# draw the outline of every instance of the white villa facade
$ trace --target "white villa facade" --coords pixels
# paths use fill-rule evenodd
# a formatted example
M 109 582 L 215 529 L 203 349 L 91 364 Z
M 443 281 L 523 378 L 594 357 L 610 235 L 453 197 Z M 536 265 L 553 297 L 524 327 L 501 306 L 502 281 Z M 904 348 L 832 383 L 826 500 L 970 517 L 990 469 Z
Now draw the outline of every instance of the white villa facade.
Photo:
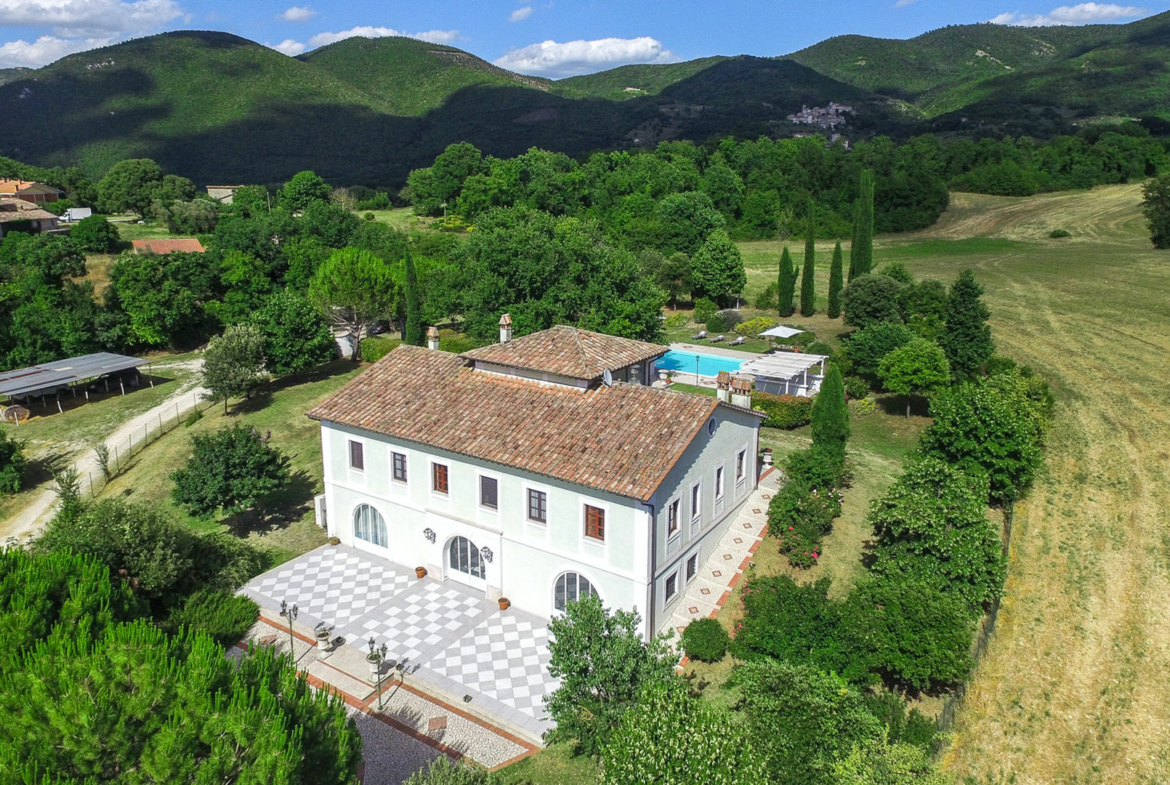
M 345 544 L 408 567 L 424 566 L 430 577 L 470 585 L 490 599 L 508 598 L 517 608 L 547 618 L 564 609 L 565 602 L 593 592 L 609 607 L 639 610 L 645 635 L 659 632 L 757 482 L 759 418 L 743 389 L 716 399 L 648 387 L 651 364 L 665 347 L 562 327 L 511 340 L 510 320 L 501 320 L 501 343 L 459 355 L 411 346 L 399 347 L 309 414 L 321 424 L 324 471 L 324 517 L 329 534 Z

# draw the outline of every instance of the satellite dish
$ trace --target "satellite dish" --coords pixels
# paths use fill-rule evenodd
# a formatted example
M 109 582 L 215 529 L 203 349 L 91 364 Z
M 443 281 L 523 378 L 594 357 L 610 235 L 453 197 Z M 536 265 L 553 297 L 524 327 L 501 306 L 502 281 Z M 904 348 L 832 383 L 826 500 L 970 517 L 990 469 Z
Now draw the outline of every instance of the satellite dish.
M 606 387 L 612 387 L 613 383 L 613 379 L 611 371 L 608 369 L 603 370 L 603 382 Z

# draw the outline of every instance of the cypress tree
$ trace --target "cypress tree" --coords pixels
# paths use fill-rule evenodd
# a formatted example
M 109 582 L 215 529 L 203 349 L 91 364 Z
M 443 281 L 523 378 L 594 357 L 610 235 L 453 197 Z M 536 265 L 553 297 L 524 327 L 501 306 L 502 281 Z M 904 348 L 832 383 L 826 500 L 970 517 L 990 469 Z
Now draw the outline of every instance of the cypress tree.
M 843 254 L 841 244 L 838 240 L 834 249 L 830 271 L 827 315 L 834 320 L 841 316 L 841 295 L 843 287 Z
M 822 382 L 820 390 L 813 403 L 811 415 L 811 425 L 814 449 L 823 449 L 844 460 L 845 446 L 850 434 L 849 414 L 846 402 L 842 374 L 835 364 L 830 366 Z
M 796 278 L 796 273 L 790 253 L 786 245 L 782 253 L 779 274 L 779 313 L 781 317 L 790 317 L 795 312 L 794 301 Z
M 870 273 L 873 266 L 874 188 L 874 179 L 872 171 L 866 169 L 861 175 L 858 200 L 855 212 L 855 221 L 849 278 L 851 282 L 855 277 Z
M 991 358 L 994 348 L 990 328 L 987 323 L 990 313 L 980 298 L 984 290 L 976 280 L 971 270 L 963 270 L 951 287 L 947 303 L 945 326 L 939 342 L 947 357 L 953 377 L 958 380 L 975 377 L 983 365 Z
M 424 335 L 419 302 L 417 275 L 410 251 L 407 250 L 404 258 L 405 274 L 405 300 L 406 314 L 403 332 L 403 339 L 405 343 L 418 346 L 423 345 Z
M 808 213 L 806 231 L 804 260 L 801 279 L 800 308 L 801 315 L 806 317 L 811 316 L 815 313 L 815 205 L 810 199 L 808 207 Z

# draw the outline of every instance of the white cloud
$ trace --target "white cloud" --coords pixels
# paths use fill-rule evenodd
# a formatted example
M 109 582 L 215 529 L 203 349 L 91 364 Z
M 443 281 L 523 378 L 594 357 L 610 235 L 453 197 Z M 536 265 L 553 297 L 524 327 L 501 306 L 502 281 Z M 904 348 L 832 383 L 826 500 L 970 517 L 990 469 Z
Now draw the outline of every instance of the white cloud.
M 678 62 L 679 58 L 662 46 L 661 42 L 650 36 L 630 39 L 610 38 L 589 41 L 583 40 L 560 43 L 550 40 L 510 51 L 495 61 L 495 65 L 520 73 L 557 78 L 590 73 L 622 65 Z
M 113 33 L 130 33 L 151 31 L 181 16 L 183 11 L 175 0 L 138 0 L 134 2 L 124 2 L 120 0 L 0 0 L 0 26 L 51 27 L 57 37 L 94 38 Z M 23 45 L 36 47 L 41 39 L 36 43 Z M 22 42 L 10 42 L 14 45 Z
M 289 8 L 280 15 L 279 18 L 290 22 L 303 22 L 308 20 L 317 15 L 317 12 L 306 6 L 294 6 Z
M 113 39 L 69 39 L 52 36 L 43 36 L 32 42 L 21 40 L 12 41 L 0 45 L 0 68 L 23 67 L 38 68 L 73 53 L 103 46 L 113 43 Z
M 1071 6 L 1057 7 L 1047 14 L 1025 14 L 1017 12 L 1002 13 L 988 21 L 994 24 L 1028 27 L 1071 25 L 1079 25 L 1114 22 L 1149 15 L 1151 11 L 1138 7 L 1104 3 L 1089 2 Z
M 305 44 L 289 38 L 276 45 L 268 45 L 273 49 L 291 57 L 298 55 L 304 52 L 306 48 Z
M 533 12 L 532 6 L 524 6 L 513 11 L 509 18 L 509 22 L 518 22 L 527 19 Z
M 309 39 L 308 46 L 314 48 L 323 46 L 354 37 L 374 38 L 399 36 L 412 38 L 438 44 L 447 44 L 455 40 L 459 34 L 459 30 L 435 30 L 413 33 L 409 33 L 385 27 L 359 26 L 346 31 L 320 33 Z

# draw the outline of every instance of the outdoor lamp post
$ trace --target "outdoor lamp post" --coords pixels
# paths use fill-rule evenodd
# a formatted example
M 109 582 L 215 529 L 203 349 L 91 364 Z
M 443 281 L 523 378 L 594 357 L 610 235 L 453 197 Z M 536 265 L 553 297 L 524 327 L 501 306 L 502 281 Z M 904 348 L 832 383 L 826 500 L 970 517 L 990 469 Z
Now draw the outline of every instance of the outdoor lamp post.
M 295 664 L 295 649 L 294 642 L 293 621 L 297 618 L 299 610 L 295 603 L 290 608 L 286 601 L 282 600 L 280 616 L 287 618 L 289 626 L 290 648 L 290 658 Z
M 367 661 L 370 666 L 370 674 L 371 680 L 377 684 L 378 705 L 380 711 L 382 707 L 381 672 L 381 664 L 385 660 L 388 650 L 388 646 L 384 643 L 378 648 L 375 638 L 371 637 L 368 642 L 369 650 L 367 657 Z

